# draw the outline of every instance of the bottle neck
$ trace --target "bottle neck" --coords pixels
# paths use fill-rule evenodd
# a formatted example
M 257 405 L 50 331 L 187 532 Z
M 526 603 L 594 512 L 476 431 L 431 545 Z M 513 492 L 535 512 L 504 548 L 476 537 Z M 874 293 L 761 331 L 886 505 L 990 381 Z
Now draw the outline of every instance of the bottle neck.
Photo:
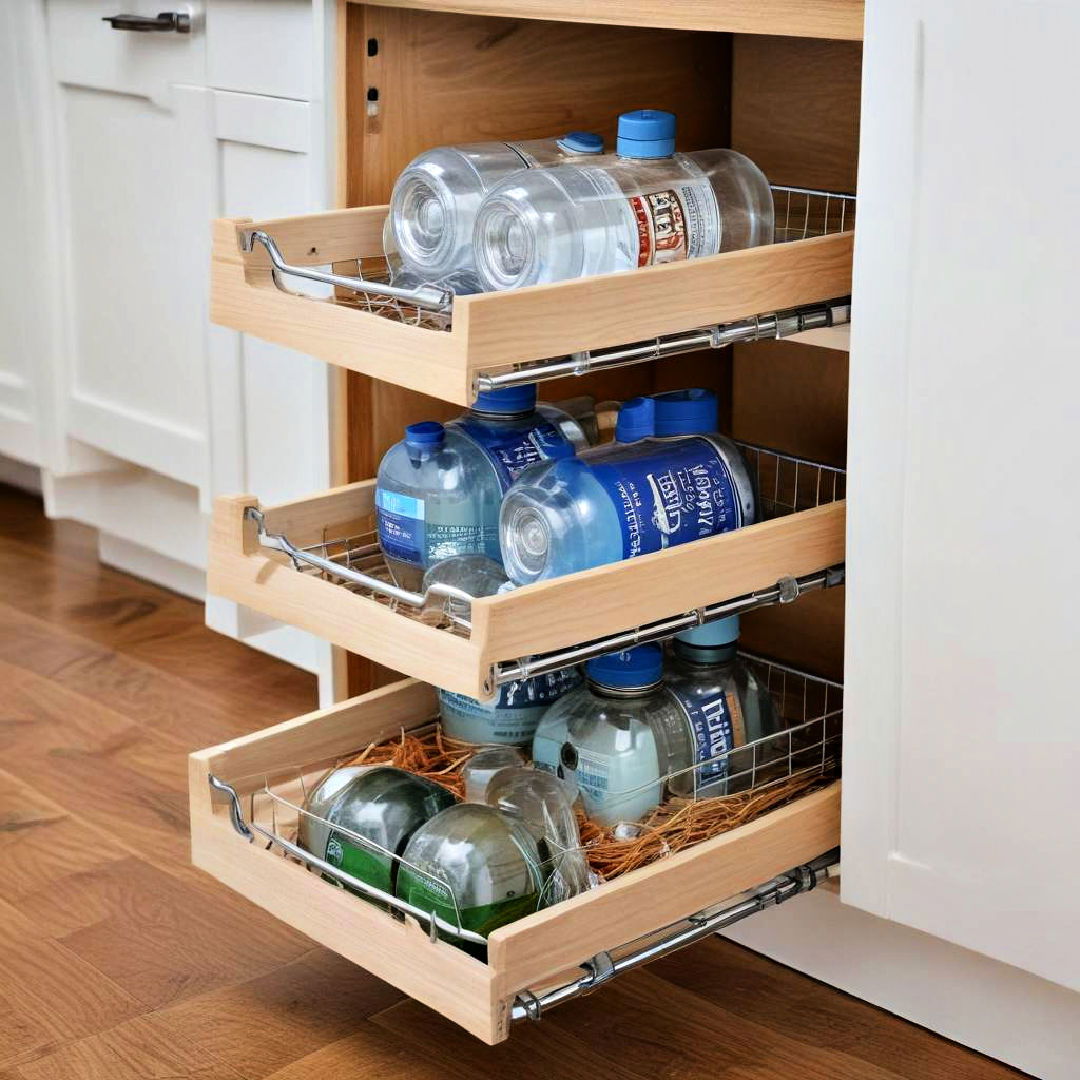
M 511 412 L 496 411 L 486 411 L 474 408 L 468 409 L 468 415 L 473 418 L 487 422 L 516 421 L 529 418 L 535 414 L 535 409 Z
M 598 696 L 608 698 L 628 699 L 644 697 L 657 691 L 662 683 L 661 679 L 643 686 L 629 687 L 615 687 L 599 683 L 589 678 L 587 683 L 591 692 Z
M 673 642 L 673 651 L 676 657 L 686 662 L 703 666 L 714 666 L 731 662 L 736 658 L 738 641 L 717 645 L 701 645 L 682 640 L 677 635 Z

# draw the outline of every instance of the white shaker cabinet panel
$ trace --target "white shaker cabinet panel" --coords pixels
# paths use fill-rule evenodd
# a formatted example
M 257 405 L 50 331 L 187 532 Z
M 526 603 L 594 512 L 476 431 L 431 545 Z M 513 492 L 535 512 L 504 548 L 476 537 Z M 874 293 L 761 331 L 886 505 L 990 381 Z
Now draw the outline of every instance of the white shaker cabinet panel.
M 314 87 L 314 16 L 312 0 L 209 0 L 206 15 L 208 84 L 215 88 L 276 97 L 312 100 Z
M 866 34 L 862 140 L 851 357 L 843 897 L 845 901 L 1080 990 L 1080 732 L 1073 681 L 1080 644 L 1080 506 L 1074 491 L 1080 464 L 1080 372 L 1072 320 L 1080 273 L 1068 212 L 1080 194 L 1080 152 L 1075 141 L 1080 10 L 1075 4 L 994 0 L 869 0 Z
M 167 103 L 173 85 L 205 85 L 206 63 L 205 4 L 163 0 L 45 0 L 54 79 L 61 83 L 129 94 Z M 104 18 L 121 13 L 152 17 L 163 11 L 189 14 L 191 32 L 138 32 L 113 28 Z
M 208 487 L 209 459 L 206 362 L 209 208 L 214 192 L 211 92 L 196 87 L 172 87 L 167 107 L 138 95 L 64 84 L 58 87 L 60 149 L 67 224 L 67 288 L 71 337 L 66 377 L 68 434 L 89 444 L 197 488 Z

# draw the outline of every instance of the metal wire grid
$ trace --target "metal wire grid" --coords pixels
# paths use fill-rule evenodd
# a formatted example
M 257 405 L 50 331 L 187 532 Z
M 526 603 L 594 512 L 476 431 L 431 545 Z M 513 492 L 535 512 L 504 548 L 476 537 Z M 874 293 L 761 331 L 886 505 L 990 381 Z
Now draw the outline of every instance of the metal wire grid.
M 847 231 L 854 228 L 856 200 L 854 195 L 807 188 L 772 185 L 774 200 L 774 243 L 783 243 Z
M 268 846 L 331 881 L 402 915 L 412 915 L 427 924 L 433 940 L 441 934 L 482 945 L 485 939 L 461 927 L 461 905 L 449 883 L 362 836 L 305 809 L 311 790 L 329 771 L 321 762 L 305 766 L 287 765 L 261 777 L 244 801 L 230 784 L 214 777 L 211 785 L 231 798 L 234 828 L 249 839 L 259 836 Z M 684 773 L 721 769 L 725 779 L 711 782 L 695 798 L 723 798 L 775 785 L 799 776 L 836 777 L 840 772 L 843 710 L 843 685 L 752 654 L 740 653 L 771 694 L 778 713 L 791 727 L 661 778 L 665 790 Z M 321 831 L 326 839 L 333 833 L 370 852 L 429 881 L 455 914 L 451 920 L 407 903 L 399 898 L 357 878 L 301 846 L 302 821 L 310 834 Z M 536 866 L 537 879 L 545 880 L 539 896 L 551 888 L 558 873 L 545 874 Z M 329 765 L 337 769 L 356 755 L 346 755 Z M 619 794 L 628 796 L 657 784 L 653 783 Z M 433 721 L 414 729 L 418 734 L 431 729 Z
M 268 534 L 260 512 L 251 507 L 247 513 L 256 520 L 262 544 L 288 553 L 296 571 L 334 582 L 350 591 L 388 604 L 396 612 L 464 635 L 471 629 L 467 601 L 443 596 L 430 589 L 423 592 L 410 592 L 395 586 L 373 531 L 327 540 L 301 548 L 294 547 L 287 538 Z M 842 468 L 817 463 L 748 443 L 737 443 L 756 482 L 760 520 L 767 520 L 837 501 L 845 497 L 845 472 Z

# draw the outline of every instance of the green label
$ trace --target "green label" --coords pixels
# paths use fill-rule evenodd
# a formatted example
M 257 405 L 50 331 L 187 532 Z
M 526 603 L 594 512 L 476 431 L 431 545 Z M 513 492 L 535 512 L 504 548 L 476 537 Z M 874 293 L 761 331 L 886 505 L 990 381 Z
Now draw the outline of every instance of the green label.
M 397 894 L 400 898 L 425 911 L 434 913 L 452 926 L 457 926 L 460 918 L 461 928 L 487 936 L 490 932 L 537 910 L 540 898 L 535 891 L 520 895 L 512 894 L 494 903 L 456 909 L 449 887 L 402 865 L 399 875 Z
M 344 871 L 351 876 L 388 893 L 393 891 L 391 878 L 392 860 L 382 853 L 356 844 L 338 833 L 332 833 L 327 843 L 326 860 L 329 864 Z

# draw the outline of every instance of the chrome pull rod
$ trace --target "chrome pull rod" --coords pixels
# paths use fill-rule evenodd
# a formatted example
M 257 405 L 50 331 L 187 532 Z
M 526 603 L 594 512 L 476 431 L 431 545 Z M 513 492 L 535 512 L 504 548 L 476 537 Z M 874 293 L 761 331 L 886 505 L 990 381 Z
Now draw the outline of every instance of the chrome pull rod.
M 440 312 L 450 312 L 453 302 L 453 295 L 451 291 L 434 286 L 422 286 L 414 290 L 407 289 L 380 282 L 369 281 L 363 278 L 338 274 L 290 264 L 286 262 L 272 237 L 264 231 L 256 229 L 240 232 L 242 251 L 249 253 L 254 250 L 256 242 L 265 249 L 272 264 L 275 283 L 281 286 L 276 275 L 284 274 L 338 287 L 359 293 L 390 297 L 418 307 Z
M 823 880 L 838 873 L 840 851 L 836 848 L 801 866 L 796 867 L 716 910 L 706 909 L 672 925 L 664 936 L 615 959 L 605 951 L 581 965 L 584 973 L 574 981 L 539 994 L 526 990 L 517 995 L 511 1010 L 511 1020 L 515 1022 L 527 1019 L 540 1020 L 544 1011 L 553 1006 L 588 993 L 622 973 L 664 956 L 722 930 L 743 919 L 812 889 Z

